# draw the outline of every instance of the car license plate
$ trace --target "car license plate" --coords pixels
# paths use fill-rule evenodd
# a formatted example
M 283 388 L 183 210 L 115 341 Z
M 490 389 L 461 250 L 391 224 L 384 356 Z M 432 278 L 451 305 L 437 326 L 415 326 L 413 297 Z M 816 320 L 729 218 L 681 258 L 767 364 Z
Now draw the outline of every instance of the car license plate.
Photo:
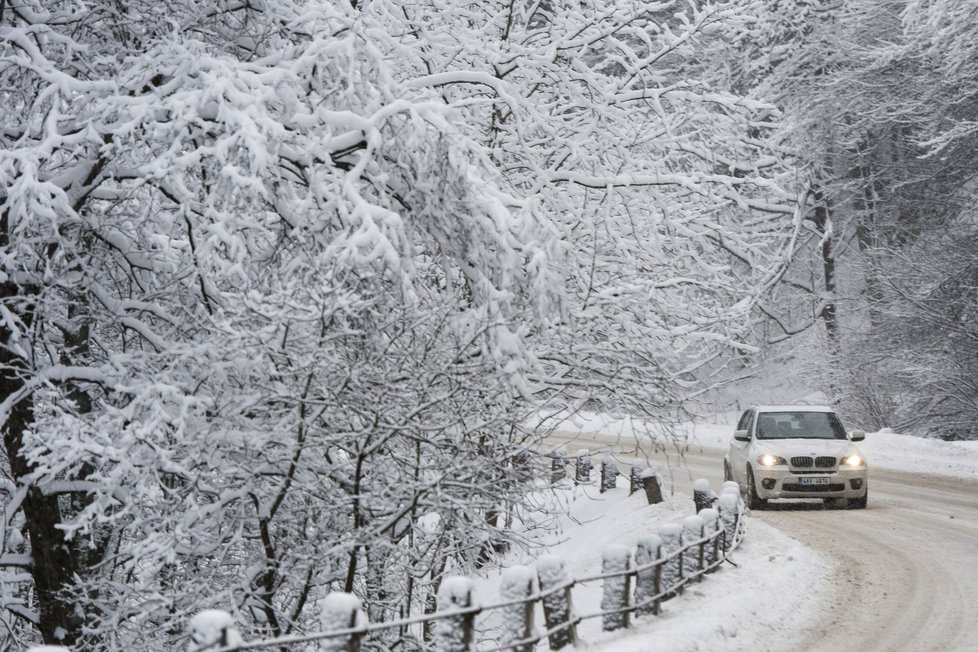
M 830 478 L 826 477 L 799 477 L 798 480 L 799 484 L 808 485 L 826 485 L 830 483 Z

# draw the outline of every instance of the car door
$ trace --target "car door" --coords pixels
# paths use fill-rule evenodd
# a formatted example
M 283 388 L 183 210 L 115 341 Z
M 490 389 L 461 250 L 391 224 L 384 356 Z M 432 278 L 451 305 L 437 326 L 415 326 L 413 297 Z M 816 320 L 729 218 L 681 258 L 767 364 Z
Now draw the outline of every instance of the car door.
M 741 484 L 746 484 L 746 473 L 748 450 L 751 442 L 738 441 L 732 437 L 728 456 L 731 467 L 731 472 L 734 480 Z M 752 432 L 754 421 L 754 410 L 750 409 L 744 412 L 737 424 L 736 430 L 746 430 Z

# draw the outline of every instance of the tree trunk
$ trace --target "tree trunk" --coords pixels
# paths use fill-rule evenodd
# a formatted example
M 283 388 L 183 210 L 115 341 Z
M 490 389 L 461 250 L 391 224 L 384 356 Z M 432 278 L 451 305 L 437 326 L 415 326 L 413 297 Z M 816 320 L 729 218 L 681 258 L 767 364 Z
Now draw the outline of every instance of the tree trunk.
M 822 244 L 820 253 L 823 271 L 824 302 L 820 312 L 820 316 L 824 323 L 830 346 L 835 353 L 839 352 L 839 340 L 837 311 L 835 301 L 837 288 L 836 264 L 834 247 L 835 237 L 828 200 L 823 195 L 821 189 L 816 188 L 813 192 L 815 203 L 813 214 L 813 221 L 816 227 L 822 234 Z
M 32 563 L 30 572 L 33 579 L 40 615 L 39 629 L 45 644 L 73 645 L 79 639 L 82 621 L 73 605 L 63 592 L 73 584 L 73 578 L 77 570 L 71 546 L 58 526 L 63 522 L 58 495 L 44 495 L 38 487 L 30 486 L 22 506 L 31 547 Z M 25 437 L 34 425 L 34 406 L 30 394 L 13 406 L 1 429 L 12 478 L 20 485 L 26 484 L 33 468 L 23 453 Z M 12 352 L 9 347 L 13 334 L 7 326 L 0 327 L 0 401 L 21 390 L 29 373 L 23 360 Z M 0 287 L 0 302 L 20 296 L 20 288 L 8 283 Z M 32 320 L 31 314 L 20 314 L 21 319 L 29 326 Z

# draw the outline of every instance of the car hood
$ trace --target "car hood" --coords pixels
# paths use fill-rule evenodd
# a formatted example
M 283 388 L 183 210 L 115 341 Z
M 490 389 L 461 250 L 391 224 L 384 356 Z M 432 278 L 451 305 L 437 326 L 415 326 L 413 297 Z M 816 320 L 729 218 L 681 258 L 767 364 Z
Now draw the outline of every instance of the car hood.
M 811 439 L 781 439 L 777 440 L 756 441 L 756 448 L 757 452 L 771 453 L 785 457 L 815 455 L 830 455 L 838 457 L 848 454 L 858 452 L 856 446 L 847 440 Z

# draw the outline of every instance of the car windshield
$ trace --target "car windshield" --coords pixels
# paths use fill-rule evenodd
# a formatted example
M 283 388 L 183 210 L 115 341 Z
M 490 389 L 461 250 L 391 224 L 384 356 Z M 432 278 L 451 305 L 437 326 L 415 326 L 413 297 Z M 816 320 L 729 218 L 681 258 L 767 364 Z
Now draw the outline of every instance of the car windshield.
M 846 439 L 846 433 L 841 423 L 834 413 L 828 412 L 764 412 L 760 414 L 757 424 L 756 435 L 757 439 Z

